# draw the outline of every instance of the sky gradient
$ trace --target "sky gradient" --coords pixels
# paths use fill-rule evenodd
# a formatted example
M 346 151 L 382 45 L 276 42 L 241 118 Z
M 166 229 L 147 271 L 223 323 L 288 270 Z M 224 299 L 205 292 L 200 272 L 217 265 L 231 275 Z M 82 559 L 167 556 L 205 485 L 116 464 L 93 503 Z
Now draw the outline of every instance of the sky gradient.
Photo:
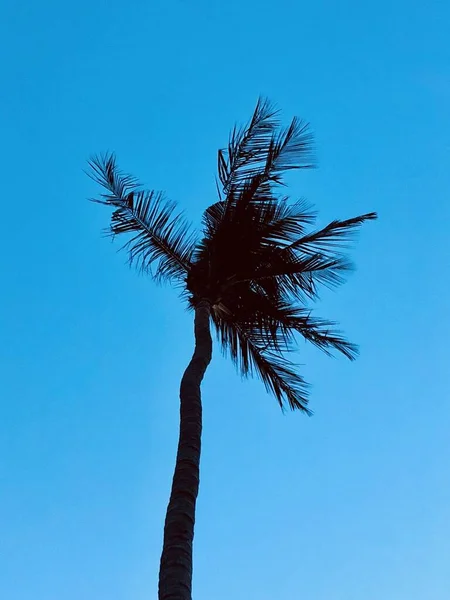
M 380 219 L 363 227 L 352 256 L 359 268 L 342 289 L 323 295 L 316 314 L 339 321 L 350 339 L 360 344 L 361 356 L 356 363 L 330 359 L 302 343 L 297 357 L 310 384 L 313 417 L 281 412 L 259 381 L 242 381 L 217 348 L 204 384 L 204 434 L 201 483 L 195 544 L 194 600 L 362 600 L 447 600 L 450 595 L 450 403 L 449 357 L 450 85 L 449 4 L 444 2 L 294 2 L 193 0 L 41 2 L 3 0 L 0 23 L 2 52 L 0 109 L 2 196 L 0 331 L 0 596 L 6 600 L 155 600 L 164 516 L 176 448 L 179 379 L 192 351 L 192 322 L 173 289 L 157 287 L 125 266 L 126 257 L 100 233 L 108 223 L 108 210 L 85 201 L 98 190 L 82 171 L 90 154 L 114 149 L 120 165 L 179 203 L 196 224 L 215 196 L 216 151 L 226 143 L 230 127 L 249 118 L 259 93 L 269 96 L 283 111 L 286 121 L 295 114 L 309 121 L 316 135 L 319 169 L 289 176 L 292 198 L 306 196 L 320 210 L 320 223 L 375 210 Z

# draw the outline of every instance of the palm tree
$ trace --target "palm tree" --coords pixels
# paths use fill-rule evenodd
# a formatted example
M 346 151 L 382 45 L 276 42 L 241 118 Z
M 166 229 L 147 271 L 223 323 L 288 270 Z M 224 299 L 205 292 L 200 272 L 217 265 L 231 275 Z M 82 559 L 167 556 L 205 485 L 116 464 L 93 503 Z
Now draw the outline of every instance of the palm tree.
M 312 138 L 308 124 L 295 118 L 285 130 L 279 126 L 277 112 L 267 100 L 260 98 L 250 122 L 243 128 L 233 128 L 227 149 L 218 152 L 218 200 L 204 211 L 202 237 L 197 237 L 174 204 L 165 200 L 162 192 L 144 191 L 135 178 L 119 171 L 113 154 L 97 156 L 89 161 L 91 177 L 106 190 L 95 201 L 114 208 L 109 233 L 113 236 L 131 234 L 125 246 L 129 253 L 129 261 L 158 280 L 165 280 L 181 287 L 181 295 L 194 313 L 195 350 L 181 380 L 179 441 L 171 493 L 166 515 L 159 578 L 159 600 L 191 600 L 192 558 L 196 501 L 198 493 L 202 422 L 201 383 L 212 356 L 211 321 L 215 327 L 219 341 L 244 376 L 257 374 L 281 406 L 308 413 L 308 386 L 286 354 L 293 350 L 299 335 L 327 353 L 336 350 L 352 360 L 357 356 L 357 347 L 345 339 L 332 322 L 313 316 L 307 304 L 317 299 L 320 286 L 333 287 L 341 283 L 351 265 L 344 253 L 347 242 L 363 222 L 377 218 L 373 212 L 345 220 L 334 220 L 324 228 L 312 229 L 316 215 L 304 201 L 291 203 L 280 191 L 286 170 L 312 168 Z

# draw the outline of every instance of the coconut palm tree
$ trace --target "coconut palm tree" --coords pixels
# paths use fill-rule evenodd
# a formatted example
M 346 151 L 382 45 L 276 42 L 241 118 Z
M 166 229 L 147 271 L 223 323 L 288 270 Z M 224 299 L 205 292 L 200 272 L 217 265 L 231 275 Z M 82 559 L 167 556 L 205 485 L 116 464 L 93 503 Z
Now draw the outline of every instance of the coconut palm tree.
M 164 280 L 180 287 L 182 297 L 194 314 L 194 352 L 181 380 L 179 441 L 171 493 L 166 515 L 159 578 L 159 600 L 191 600 L 192 558 L 196 501 L 198 492 L 202 423 L 201 383 L 212 356 L 211 322 L 216 330 L 220 343 L 244 376 L 257 374 L 281 406 L 308 413 L 308 385 L 287 356 L 301 336 L 328 354 L 335 350 L 352 360 L 357 356 L 357 347 L 346 340 L 331 321 L 313 316 L 308 304 L 317 299 L 320 286 L 334 287 L 342 282 L 351 265 L 344 252 L 348 241 L 363 222 L 377 218 L 374 212 L 344 220 L 335 220 L 322 228 L 313 228 L 315 214 L 304 201 L 292 202 L 282 194 L 283 174 L 290 170 L 312 168 L 312 137 L 308 125 L 295 117 L 286 129 L 279 127 L 278 113 L 266 99 L 260 99 L 248 126 L 232 130 L 227 148 L 218 152 L 218 200 L 203 212 L 203 232 L 198 238 L 174 204 L 165 200 L 162 193 L 143 190 L 135 178 L 119 171 L 113 154 L 93 157 L 90 162 L 90 174 L 105 190 L 95 201 L 113 208 L 110 235 L 130 234 L 126 245 L 130 262 L 159 281 Z

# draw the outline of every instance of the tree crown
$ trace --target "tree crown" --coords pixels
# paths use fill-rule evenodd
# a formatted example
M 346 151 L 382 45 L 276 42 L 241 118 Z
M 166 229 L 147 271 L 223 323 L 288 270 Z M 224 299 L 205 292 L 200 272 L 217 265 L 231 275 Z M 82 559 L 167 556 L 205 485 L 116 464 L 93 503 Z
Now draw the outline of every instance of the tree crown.
M 113 154 L 95 156 L 89 161 L 90 176 L 106 190 L 94 201 L 113 207 L 109 235 L 129 234 L 124 247 L 128 252 L 130 262 L 159 281 L 164 280 L 177 284 L 190 307 L 200 300 L 207 300 L 211 306 L 211 316 L 223 349 L 228 353 L 242 374 L 246 376 L 256 373 L 281 405 L 308 412 L 308 385 L 286 355 L 294 349 L 299 335 L 329 354 L 336 350 L 352 360 L 357 356 L 357 347 L 345 339 L 335 323 L 312 315 L 308 304 L 317 299 L 321 286 L 334 287 L 344 282 L 345 274 L 353 268 L 345 253 L 349 243 L 362 223 L 377 218 L 374 212 L 343 220 L 335 220 L 322 228 L 314 228 L 316 214 L 305 201 L 290 202 L 288 197 L 280 193 L 284 185 L 283 175 L 291 169 L 306 169 L 314 167 L 312 137 L 308 124 L 295 117 L 287 128 L 280 127 L 277 110 L 266 99 L 259 99 L 249 124 L 232 130 L 227 148 L 218 151 L 218 200 L 204 211 L 202 236 L 197 236 L 173 202 L 167 201 L 161 192 L 143 190 L 137 179 L 120 171 Z

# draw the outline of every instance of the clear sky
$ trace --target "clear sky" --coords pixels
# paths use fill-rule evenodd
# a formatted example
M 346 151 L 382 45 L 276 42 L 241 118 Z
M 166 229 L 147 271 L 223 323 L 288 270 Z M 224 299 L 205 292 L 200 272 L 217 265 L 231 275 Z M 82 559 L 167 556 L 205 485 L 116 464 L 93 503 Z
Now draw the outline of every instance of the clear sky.
M 191 320 L 173 290 L 160 288 L 124 266 L 125 256 L 100 235 L 109 211 L 86 201 L 97 189 L 81 171 L 90 153 L 115 149 L 121 166 L 179 202 L 197 224 L 203 209 L 215 199 L 216 150 L 226 142 L 230 126 L 248 118 L 260 93 L 267 95 L 283 109 L 286 119 L 296 114 L 310 121 L 316 134 L 320 169 L 290 177 L 293 197 L 305 196 L 320 208 L 321 221 L 376 210 L 381 219 L 364 227 L 353 255 L 359 268 L 344 288 L 324 295 L 316 314 L 339 320 L 350 338 L 361 345 L 361 358 L 355 363 L 330 359 L 302 344 L 298 358 L 312 389 L 313 418 L 281 412 L 259 382 L 242 382 L 217 349 L 204 386 L 204 444 L 195 549 L 195 600 L 361 600 L 447 600 L 450 595 L 450 386 L 446 366 L 449 361 L 450 83 L 449 4 L 443 1 L 311 2 L 254 0 L 34 1 L 3 0 L 0 19 L 1 245 L 0 348 L 0 596 L 6 600 L 155 600 L 162 527 L 176 447 L 179 379 L 192 351 Z

